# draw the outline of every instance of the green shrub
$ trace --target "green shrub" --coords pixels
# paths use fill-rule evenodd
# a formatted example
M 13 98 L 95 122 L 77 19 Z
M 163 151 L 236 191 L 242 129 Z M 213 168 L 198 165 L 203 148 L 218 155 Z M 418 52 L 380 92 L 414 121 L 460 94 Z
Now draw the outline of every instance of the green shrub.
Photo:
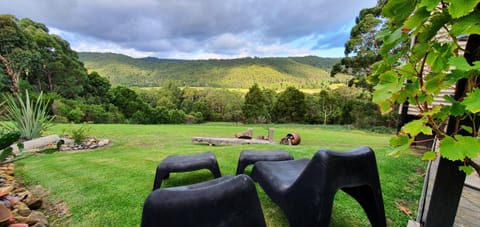
M 85 104 L 82 109 L 84 114 L 83 119 L 83 121 L 88 122 L 101 123 L 105 123 L 109 122 L 109 116 L 110 116 L 109 112 L 105 111 L 105 110 L 102 105 L 94 104 Z
M 132 115 L 130 119 L 131 121 L 131 123 L 138 124 L 148 124 L 149 122 L 149 118 L 145 112 L 139 110 L 132 114 Z
M 12 132 L 4 134 L 0 137 L 0 162 L 3 162 L 10 154 L 13 150 L 10 146 L 17 141 L 20 137 L 20 133 L 18 132 Z
M 75 144 L 80 144 L 88 137 L 87 134 L 89 133 L 90 129 L 90 127 L 86 124 L 84 124 L 77 128 L 76 127 L 72 127 L 71 131 L 71 135 L 73 139 Z
M 80 108 L 76 107 L 76 108 L 70 110 L 67 115 L 67 118 L 71 121 L 75 123 L 80 123 L 82 120 L 85 114 Z
M 185 114 L 183 110 L 178 110 L 174 109 L 176 110 L 171 110 L 168 112 L 169 116 L 169 123 L 177 124 L 181 124 L 185 122 Z
M 22 95 L 14 96 L 10 94 L 4 95 L 4 100 L 5 98 L 7 104 L 5 114 L 7 121 L 13 122 L 13 125 L 9 124 L 3 124 L 4 127 L 13 131 L 19 131 L 22 139 L 30 139 L 40 137 L 45 130 L 49 127 L 53 117 L 48 115 L 47 108 L 47 104 L 48 102 L 43 99 L 42 93 L 38 96 L 35 102 L 31 102 L 29 94 L 27 89 L 25 93 L 23 100 Z

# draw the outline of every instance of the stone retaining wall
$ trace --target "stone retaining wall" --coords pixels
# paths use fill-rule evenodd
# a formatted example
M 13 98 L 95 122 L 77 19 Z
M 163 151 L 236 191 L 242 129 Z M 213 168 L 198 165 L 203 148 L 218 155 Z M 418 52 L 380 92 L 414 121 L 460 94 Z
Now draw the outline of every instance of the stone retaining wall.
M 23 183 L 16 181 L 14 175 L 15 167 L 14 163 L 0 164 L 0 206 L 4 206 L 10 210 L 10 214 L 8 214 L 8 210 L 4 210 L 0 216 L 5 217 L 10 217 L 0 221 L 0 226 L 6 226 L 10 224 L 19 223 L 27 224 L 29 226 L 40 227 L 49 226 L 49 221 L 48 221 L 44 211 L 45 211 L 49 203 L 47 199 L 48 192 L 40 186 L 35 186 L 29 189 L 27 189 Z

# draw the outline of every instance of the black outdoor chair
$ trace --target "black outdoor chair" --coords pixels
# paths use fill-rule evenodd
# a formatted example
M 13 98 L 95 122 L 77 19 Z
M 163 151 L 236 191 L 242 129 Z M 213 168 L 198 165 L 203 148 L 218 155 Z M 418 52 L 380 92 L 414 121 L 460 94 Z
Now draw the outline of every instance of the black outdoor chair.
M 242 226 L 265 227 L 266 225 L 254 183 L 248 175 L 239 175 L 237 176 L 226 176 L 200 183 L 185 186 L 162 188 L 155 190 L 149 195 L 144 204 L 141 227 L 158 226 L 166 226 L 170 227 L 177 226 L 194 226 L 211 227 L 222 226 L 226 227 L 235 226 Z
M 162 161 L 157 167 L 154 181 L 153 190 L 160 188 L 163 179 L 168 179 L 171 172 L 185 172 L 197 170 L 202 169 L 209 169 L 212 173 L 215 178 L 221 177 L 221 173 L 217 162 L 216 157 L 212 152 L 207 152 L 198 154 L 177 155 L 173 155 L 169 156 Z
M 302 159 L 287 161 L 262 161 L 255 163 L 251 175 L 260 185 L 269 196 L 284 212 L 289 222 L 292 227 L 315 226 L 328 226 L 330 221 L 335 193 L 340 189 L 356 199 L 365 211 L 372 226 L 386 226 L 386 220 L 375 156 L 373 151 L 368 147 L 360 147 L 350 152 L 338 152 L 327 150 L 320 150 L 316 152 L 312 159 Z

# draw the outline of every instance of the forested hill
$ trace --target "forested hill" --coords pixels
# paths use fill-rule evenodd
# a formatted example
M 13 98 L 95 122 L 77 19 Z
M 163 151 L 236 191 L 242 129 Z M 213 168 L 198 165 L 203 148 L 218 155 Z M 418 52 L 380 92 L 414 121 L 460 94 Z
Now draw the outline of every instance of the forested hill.
M 152 58 L 132 58 L 121 54 L 103 53 L 79 53 L 80 60 L 84 62 L 86 68 L 90 71 L 95 71 L 109 79 L 111 85 L 118 85 L 148 87 L 160 86 L 165 80 L 173 80 L 184 86 L 201 87 L 248 88 L 256 83 L 261 87 L 279 89 L 294 86 L 300 88 L 320 88 L 330 84 L 347 81 L 348 76 L 338 75 L 334 78 L 330 78 L 329 71 L 332 66 L 340 60 L 336 58 L 322 58 L 314 56 L 275 58 L 246 58 L 223 60 L 175 60 Z

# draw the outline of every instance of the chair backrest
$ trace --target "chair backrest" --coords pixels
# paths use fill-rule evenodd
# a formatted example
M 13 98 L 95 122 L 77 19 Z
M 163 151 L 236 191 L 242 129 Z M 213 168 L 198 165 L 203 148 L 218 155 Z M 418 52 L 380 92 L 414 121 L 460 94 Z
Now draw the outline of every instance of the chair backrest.
M 367 214 L 372 226 L 385 226 L 386 224 L 383 202 L 375 155 L 371 148 L 364 146 L 348 152 L 339 152 L 328 150 L 321 150 L 317 151 L 297 180 L 290 186 L 287 200 L 304 200 L 304 206 L 308 204 L 315 208 L 310 212 L 323 212 L 320 223 L 328 223 L 335 193 L 341 189 L 358 201 Z
M 145 202 L 143 210 L 141 226 L 236 226 L 266 226 L 263 214 L 257 194 L 255 186 L 251 178 L 245 175 L 229 176 L 217 178 L 206 182 L 180 187 L 161 188 L 154 191 L 149 195 Z
M 340 152 L 323 149 L 316 152 L 302 173 L 292 186 L 292 188 L 299 187 L 305 185 L 310 187 L 323 188 L 327 187 L 335 191 L 343 187 L 352 187 L 367 184 L 377 184 L 373 186 L 379 185 L 379 181 L 375 155 L 372 149 L 366 146 L 362 146 L 351 151 L 345 152 Z

